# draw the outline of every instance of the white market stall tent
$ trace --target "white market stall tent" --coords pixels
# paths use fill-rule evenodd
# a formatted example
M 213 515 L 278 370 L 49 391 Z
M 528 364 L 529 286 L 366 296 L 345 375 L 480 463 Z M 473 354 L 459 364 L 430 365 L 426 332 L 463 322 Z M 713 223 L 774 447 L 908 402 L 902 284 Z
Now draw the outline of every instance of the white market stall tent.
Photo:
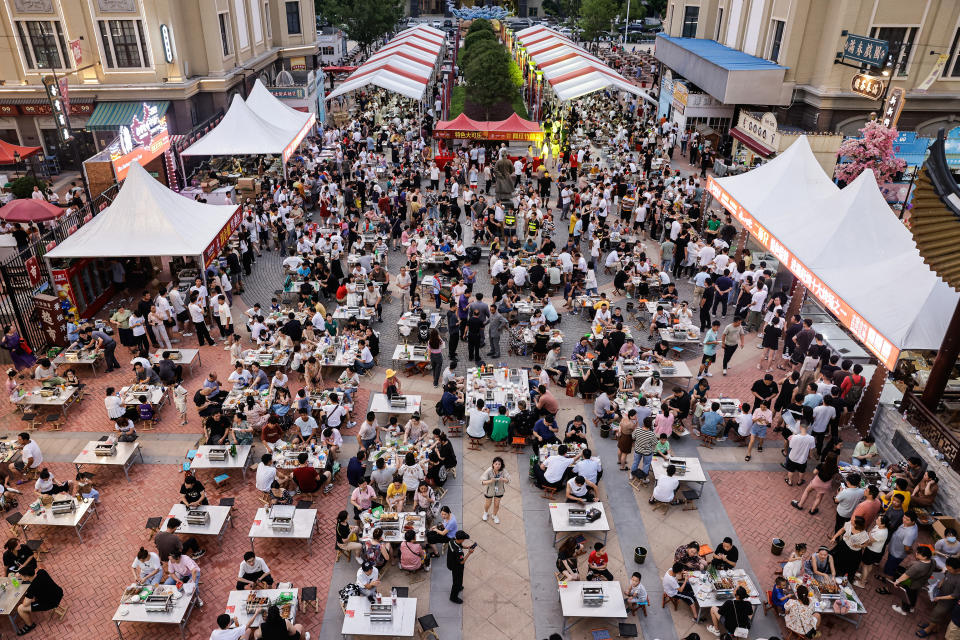
M 240 225 L 240 205 L 216 205 L 197 202 L 174 192 L 155 179 L 137 163 L 132 163 L 117 196 L 109 206 L 46 254 L 47 259 L 179 256 L 203 256 L 205 265 L 218 254 L 223 234 L 227 237 Z
M 285 163 L 296 149 L 306 130 L 281 121 L 274 123 L 257 114 L 239 95 L 235 95 L 229 109 L 220 122 L 210 131 L 188 148 L 181 152 L 181 156 L 223 156 L 272 154 L 282 156 Z
M 291 107 L 277 98 L 257 79 L 246 100 L 246 105 L 257 115 L 267 122 L 272 123 L 284 129 L 294 130 L 298 132 L 292 143 L 297 146 L 316 121 L 316 115 L 307 111 L 300 111 Z
M 353 72 L 333 91 L 326 96 L 327 101 L 344 94 L 373 85 L 404 96 L 413 100 L 422 100 L 429 85 L 433 80 L 437 64 L 443 51 L 445 37 L 442 31 L 423 25 L 403 31 L 375 53 L 362 65 Z
M 889 369 L 901 349 L 939 349 L 960 295 L 947 285 L 924 263 L 908 229 L 895 216 L 880 191 L 873 173 L 869 169 L 841 190 L 821 169 L 805 136 L 801 137 L 788 149 L 766 164 L 740 175 L 710 180 L 709 192 L 809 288 Z

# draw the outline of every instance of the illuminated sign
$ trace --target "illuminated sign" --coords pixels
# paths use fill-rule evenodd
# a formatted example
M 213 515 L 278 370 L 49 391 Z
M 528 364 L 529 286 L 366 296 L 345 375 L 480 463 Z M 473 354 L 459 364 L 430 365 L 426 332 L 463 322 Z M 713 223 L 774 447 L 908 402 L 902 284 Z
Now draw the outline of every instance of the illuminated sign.
M 711 176 L 708 180 L 707 190 L 728 211 L 741 222 L 744 228 L 798 278 L 811 294 L 819 300 L 869 350 L 879 359 L 888 370 L 893 370 L 896 365 L 900 350 L 834 292 L 796 257 L 772 233 L 757 222 L 750 213 L 733 198 Z
M 285 164 L 297 149 L 300 143 L 307 134 L 316 123 L 316 117 L 312 114 L 311 116 L 298 133 L 296 137 L 289 143 L 282 153 L 282 159 Z
M 687 105 L 689 93 L 687 85 L 683 82 L 675 82 L 673 88 L 672 104 L 675 112 L 683 114 Z
M 171 33 L 167 25 L 161 23 L 160 27 L 161 39 L 165 61 L 168 63 L 172 63 L 174 58 Z
M 68 115 L 69 106 L 65 102 L 64 97 L 60 89 L 60 83 L 52 76 L 45 76 L 42 81 L 50 104 L 50 108 L 57 128 L 57 133 L 58 137 L 61 142 L 67 142 L 73 138 L 72 131 L 70 127 Z
M 843 52 L 843 58 L 874 66 L 881 66 L 885 61 L 888 55 L 889 45 L 887 41 L 856 35 L 848 35 L 847 39 Z
M 882 116 L 882 122 L 885 127 L 895 127 L 902 111 L 905 100 L 905 90 L 899 87 L 891 88 L 890 93 L 886 100 L 886 104 Z
M 130 123 L 119 128 L 118 137 L 108 149 L 118 182 L 124 179 L 131 163 L 136 162 L 143 166 L 166 151 L 171 146 L 166 116 L 159 116 L 158 106 L 144 103 L 142 112 L 134 116 Z
M 239 206 L 235 212 L 206 249 L 203 256 L 205 268 L 210 266 L 214 260 L 218 257 L 223 248 L 227 246 L 229 239 L 233 233 L 240 226 L 243 215 Z
M 879 100 L 883 92 L 885 84 L 881 78 L 868 75 L 869 74 L 858 73 L 853 78 L 851 82 L 851 90 L 857 94 L 875 100 Z

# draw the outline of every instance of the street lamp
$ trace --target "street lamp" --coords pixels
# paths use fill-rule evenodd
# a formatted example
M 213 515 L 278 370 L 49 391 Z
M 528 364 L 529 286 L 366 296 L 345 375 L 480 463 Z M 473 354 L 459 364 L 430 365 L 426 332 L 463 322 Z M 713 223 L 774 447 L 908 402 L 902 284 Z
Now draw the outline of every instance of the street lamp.
M 21 177 L 20 176 L 20 165 L 21 157 L 18 151 L 14 151 L 13 158 L 14 156 L 16 173 L 17 178 Z

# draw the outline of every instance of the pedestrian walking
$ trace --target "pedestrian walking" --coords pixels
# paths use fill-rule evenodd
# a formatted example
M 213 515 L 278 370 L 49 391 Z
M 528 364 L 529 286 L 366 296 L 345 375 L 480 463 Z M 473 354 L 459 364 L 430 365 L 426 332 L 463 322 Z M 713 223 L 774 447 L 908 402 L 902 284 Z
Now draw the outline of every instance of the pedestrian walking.
M 470 537 L 464 530 L 458 530 L 455 535 L 454 539 L 449 541 L 448 545 L 447 560 L 447 566 L 451 571 L 453 580 L 449 600 L 457 604 L 462 604 L 463 602 L 459 595 L 463 588 L 464 567 L 466 562 L 478 546 L 477 543 L 467 546 L 466 542 Z

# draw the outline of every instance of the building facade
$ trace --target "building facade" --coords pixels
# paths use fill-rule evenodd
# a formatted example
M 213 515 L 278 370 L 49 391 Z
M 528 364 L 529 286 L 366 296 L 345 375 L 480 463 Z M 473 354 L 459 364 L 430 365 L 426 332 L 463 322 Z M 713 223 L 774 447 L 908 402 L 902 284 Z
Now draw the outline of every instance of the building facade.
M 132 114 L 141 113 L 144 101 L 166 116 L 170 134 L 182 134 L 228 106 L 233 94 L 245 95 L 258 77 L 272 87 L 278 73 L 286 70 L 295 78 L 305 78 L 318 64 L 316 17 L 312 0 L 0 0 L 0 136 L 4 140 L 25 145 L 42 145 L 47 154 L 59 156 L 62 164 L 71 164 L 72 154 L 65 153 L 58 139 L 41 79 L 50 74 L 67 78 L 71 124 L 85 157 L 109 144 Z
M 897 127 L 928 135 L 942 127 L 950 129 L 960 122 L 957 99 L 960 94 L 960 2 L 954 0 L 750 0 L 670 0 L 663 25 L 668 37 L 657 40 L 657 56 L 675 79 L 680 76 L 721 103 L 775 114 L 779 123 L 808 131 L 828 131 L 854 134 L 875 113 L 882 113 L 881 101 L 860 96 L 852 90 L 854 77 L 860 71 L 890 84 L 884 95 L 894 88 L 905 89 L 905 102 Z M 848 34 L 888 41 L 889 57 L 877 66 L 863 64 L 861 70 L 835 63 L 848 41 Z M 728 68 L 726 82 L 719 86 L 705 87 L 725 61 L 737 53 L 754 59 L 757 69 L 739 74 Z M 771 73 L 772 67 L 763 70 L 763 61 L 783 67 L 783 71 Z M 703 48 L 696 41 L 714 41 L 721 46 Z

